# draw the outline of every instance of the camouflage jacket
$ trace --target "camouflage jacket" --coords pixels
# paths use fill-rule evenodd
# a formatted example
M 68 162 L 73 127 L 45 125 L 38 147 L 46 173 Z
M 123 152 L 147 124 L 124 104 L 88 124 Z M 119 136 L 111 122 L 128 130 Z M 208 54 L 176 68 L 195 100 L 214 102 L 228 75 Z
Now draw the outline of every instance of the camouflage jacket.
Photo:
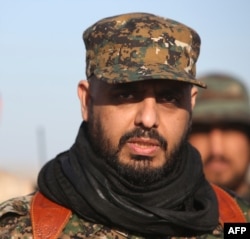
M 30 208 L 31 202 L 33 195 L 26 196 L 12 199 L 0 204 L 0 239 L 32 239 L 32 228 L 30 214 Z M 61 233 L 59 237 L 61 239 L 68 239 L 72 238 L 77 239 L 83 239 L 87 238 L 96 239 L 98 238 L 103 239 L 143 239 L 143 237 L 140 237 L 123 232 L 108 228 L 102 225 L 88 222 L 79 217 L 75 214 L 72 214 L 67 224 Z M 218 225 L 217 229 L 212 234 L 208 235 L 204 235 L 197 237 L 191 237 L 190 239 L 223 239 L 223 229 L 221 225 Z M 248 205 L 240 199 L 235 199 L 242 210 L 248 222 L 250 222 L 250 205 Z M 168 238 L 169 239 L 177 239 L 176 237 Z M 185 239 L 188 239 L 186 236 Z

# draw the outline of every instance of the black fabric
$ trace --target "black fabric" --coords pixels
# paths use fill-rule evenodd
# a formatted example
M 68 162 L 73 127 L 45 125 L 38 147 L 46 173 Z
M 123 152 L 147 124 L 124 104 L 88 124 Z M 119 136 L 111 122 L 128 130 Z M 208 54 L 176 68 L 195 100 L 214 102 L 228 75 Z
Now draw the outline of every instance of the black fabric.
M 87 138 L 86 127 L 86 123 L 82 123 L 75 143 L 70 150 L 58 155 L 56 158 L 48 162 L 42 169 L 39 174 L 38 181 L 39 190 L 50 199 L 70 209 L 84 219 L 132 233 L 147 236 L 186 236 L 197 235 L 211 232 L 218 224 L 218 207 L 215 195 L 211 187 L 204 177 L 202 170 L 202 165 L 199 154 L 191 145 L 187 144 L 181 155 L 179 166 L 168 175 L 160 182 L 144 187 L 138 187 L 130 184 L 119 176 L 115 171 L 106 164 L 104 159 L 98 157 L 92 149 Z

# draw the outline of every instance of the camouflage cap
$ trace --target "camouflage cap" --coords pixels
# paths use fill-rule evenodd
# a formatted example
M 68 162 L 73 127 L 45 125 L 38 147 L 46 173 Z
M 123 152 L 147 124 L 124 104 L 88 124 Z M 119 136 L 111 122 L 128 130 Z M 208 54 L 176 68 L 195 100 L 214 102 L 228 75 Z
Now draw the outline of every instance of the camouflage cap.
M 151 14 L 145 13 L 129 13 L 103 19 L 88 28 L 83 34 L 83 38 L 86 48 L 86 74 L 88 79 L 93 75 L 99 79 L 106 81 L 108 83 L 120 83 L 138 81 L 150 79 L 162 79 L 182 81 L 191 83 L 201 87 L 206 87 L 206 85 L 195 78 L 196 72 L 196 62 L 198 58 L 200 49 L 200 37 L 194 30 L 178 22 Z
M 199 124 L 230 123 L 244 124 L 250 126 L 250 107 L 248 91 L 241 81 L 231 76 L 223 74 L 209 74 L 200 78 L 199 79 L 206 83 L 208 88 L 205 90 L 201 89 L 198 93 L 196 101 L 196 105 L 193 112 L 193 125 Z

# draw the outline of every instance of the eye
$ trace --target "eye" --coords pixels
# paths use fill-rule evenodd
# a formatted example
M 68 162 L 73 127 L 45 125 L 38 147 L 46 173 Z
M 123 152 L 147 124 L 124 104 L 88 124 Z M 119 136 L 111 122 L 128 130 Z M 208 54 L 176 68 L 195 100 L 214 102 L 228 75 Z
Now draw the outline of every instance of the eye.
M 162 101 L 169 102 L 173 102 L 171 103 L 176 102 L 177 98 L 176 100 L 176 97 L 168 95 L 169 96 L 165 96 L 161 98 Z
M 122 92 L 124 93 L 121 93 L 118 95 L 119 99 L 124 100 L 132 100 L 134 97 L 134 95 L 130 93 Z
M 127 104 L 134 103 L 140 100 L 137 98 L 140 97 L 136 94 L 131 92 L 127 92 L 127 91 L 125 92 L 120 92 L 116 94 L 115 95 L 116 102 L 120 104 Z
M 128 104 L 133 103 L 137 101 L 140 94 L 137 89 L 134 89 L 135 87 L 132 88 L 131 86 L 125 86 L 119 87 L 121 86 L 116 86 L 116 87 L 111 90 L 113 91 L 110 91 L 109 98 L 112 103 L 117 104 Z
M 163 103 L 171 103 L 175 104 L 179 102 L 180 101 L 179 97 L 180 98 L 177 94 L 169 93 L 170 92 L 167 92 L 159 94 L 157 98 L 158 102 Z

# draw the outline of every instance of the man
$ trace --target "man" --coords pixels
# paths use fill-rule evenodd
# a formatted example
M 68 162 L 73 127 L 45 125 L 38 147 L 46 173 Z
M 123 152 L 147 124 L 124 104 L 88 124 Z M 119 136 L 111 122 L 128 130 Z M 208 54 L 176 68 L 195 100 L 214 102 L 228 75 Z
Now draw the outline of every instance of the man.
M 187 141 L 187 135 L 191 122 L 191 113 L 194 106 L 197 90 L 193 85 L 205 87 L 204 83 L 195 79 L 195 64 L 199 55 L 200 39 L 196 32 L 183 24 L 146 13 L 133 13 L 115 16 L 100 20 L 84 32 L 83 37 L 86 47 L 86 70 L 87 80 L 79 83 L 78 90 L 83 120 L 76 141 L 70 149 L 46 164 L 39 174 L 38 182 L 39 190 L 32 199 L 27 197 L 18 201 L 8 201 L 2 206 L 0 224 L 1 235 L 22 236 L 36 235 L 41 238 L 53 234 L 55 238 L 170 238 L 182 236 L 195 238 L 201 235 L 214 234 L 222 234 L 218 213 L 217 195 L 203 175 L 201 159 L 198 153 Z M 17 203 L 19 207 L 12 215 L 8 213 Z M 239 220 L 246 221 L 239 209 Z
M 250 109 L 249 98 L 246 86 L 239 80 L 229 75 L 223 74 L 209 74 L 199 78 L 208 85 L 208 90 L 198 92 L 197 103 L 193 115 L 193 129 L 190 138 L 190 142 L 200 151 L 203 161 L 205 174 L 208 180 L 212 182 L 235 191 L 237 195 L 248 198 L 250 204 L 250 193 L 249 182 L 247 182 L 247 176 L 250 159 L 249 142 L 250 130 Z

